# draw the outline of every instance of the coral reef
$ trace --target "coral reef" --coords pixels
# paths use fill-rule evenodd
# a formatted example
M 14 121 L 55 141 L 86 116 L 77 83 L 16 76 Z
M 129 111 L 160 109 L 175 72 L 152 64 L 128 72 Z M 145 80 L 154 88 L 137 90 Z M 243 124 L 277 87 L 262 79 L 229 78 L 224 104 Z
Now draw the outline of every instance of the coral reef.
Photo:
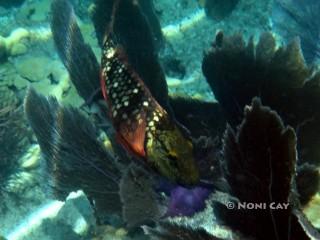
M 0 35 L 0 62 L 4 62 L 5 61 L 10 57 L 15 57 L 27 53 L 31 44 L 35 44 L 40 42 L 44 42 L 48 40 L 51 36 L 51 34 L 48 30 L 42 29 L 29 29 L 21 27 L 15 29 L 6 37 Z
M 0 183 L 0 194 L 4 192 L 9 191 L 10 193 L 10 187 L 8 184 L 10 179 L 13 175 L 18 174 L 20 166 L 19 159 L 30 143 L 31 134 L 26 124 L 23 111 L 21 104 L 13 92 L 8 89 L 4 86 L 0 86 L 0 146 L 1 144 L 0 153 Z
M 275 7 L 273 20 L 277 28 L 281 30 L 280 34 L 284 35 L 285 39 L 288 40 L 292 39 L 298 36 L 301 41 L 301 46 L 304 56 L 308 64 L 314 63 L 320 56 L 320 47 L 319 43 L 320 37 L 320 21 L 318 20 L 318 16 L 320 9 L 320 5 L 319 1 L 311 0 L 302 1 L 294 0 L 276 0 L 275 3 Z
M 54 193 L 54 198 L 64 200 L 70 192 L 82 189 L 81 199 L 85 201 L 85 206 L 73 204 L 58 217 L 44 222 L 40 228 L 51 231 L 46 234 L 51 236 L 59 224 L 59 239 L 66 229 L 69 239 L 79 239 L 90 234 L 90 239 L 209 239 L 301 239 L 319 238 L 319 234 L 302 213 L 316 198 L 320 183 L 319 170 L 320 153 L 317 146 L 320 141 L 318 134 L 320 116 L 318 111 L 320 73 L 304 64 L 298 40 L 286 46 L 276 47 L 275 38 L 269 33 L 263 33 L 256 45 L 251 37 L 247 43 L 241 34 L 227 37 L 219 31 L 214 43 L 203 59 L 203 73 L 212 90 L 199 82 L 204 79 L 195 66 L 199 66 L 202 45 L 212 39 L 208 28 L 228 27 L 239 17 L 238 27 L 247 22 L 250 29 L 256 27 L 261 31 L 269 27 L 265 17 L 270 1 L 257 1 L 250 7 L 251 1 L 239 1 L 230 16 L 219 23 L 204 18 L 204 12 L 202 8 L 190 19 L 162 35 L 157 15 L 167 15 L 171 11 L 160 13 L 151 1 L 118 0 L 112 1 L 96 0 L 91 10 L 99 45 L 106 30 L 113 34 L 123 47 L 133 68 L 150 89 L 153 96 L 170 112 L 178 126 L 192 141 L 201 178 L 197 186 L 180 186 L 167 180 L 160 174 L 155 173 L 144 161 L 131 163 L 136 159 L 122 149 L 116 141 L 115 133 L 100 92 L 100 67 L 96 57 L 101 55 L 95 41 L 87 41 L 92 29 L 77 19 L 72 4 L 79 1 L 53 0 L 51 28 L 58 55 L 69 73 L 70 79 L 84 104 L 79 108 L 66 106 L 57 98 L 43 96 L 32 88 L 27 91 L 24 104 L 26 116 L 40 146 L 42 161 L 37 162 L 39 150 L 36 146 L 29 151 L 32 157 L 26 156 L 21 167 L 27 170 L 41 168 L 41 180 L 46 189 Z M 163 56 L 172 76 L 182 78 L 169 82 L 173 85 L 186 84 L 184 78 L 190 78 L 191 85 L 201 85 L 208 94 L 214 93 L 218 102 L 211 102 L 183 96 L 168 97 L 167 83 L 158 56 L 161 51 L 174 50 L 173 45 L 183 41 L 188 48 L 179 46 L 181 52 Z M 28 69 L 34 62 L 22 56 L 6 62 L 6 67 L 17 70 L 20 76 L 34 86 L 45 78 L 47 86 L 67 86 L 62 94 L 67 94 L 71 86 L 65 71 L 60 72 L 44 67 L 32 74 Z M 246 202 L 269 205 L 278 202 L 283 209 L 228 209 L 225 203 L 231 203 L 235 206 Z M 228 232 L 223 238 L 214 231 L 224 225 Z M 182 1 L 176 4 L 191 6 L 197 3 L 189 1 Z M 17 93 L 26 88 L 26 84 L 19 87 L 10 87 Z M 223 192 L 225 198 L 221 199 L 213 191 L 218 189 Z M 46 57 L 39 59 L 49 66 L 52 58 Z M 86 211 L 86 224 L 82 224 L 82 210 Z M 244 9 L 251 9 L 258 5 L 262 7 L 244 14 Z M 140 228 L 145 223 L 144 229 L 148 236 L 143 235 Z M 265 11 L 263 16 L 257 18 L 259 11 Z M 194 24 L 199 24 L 200 31 L 195 30 Z M 38 17 L 30 15 L 36 23 Z M 11 171 L 20 167 L 14 164 Z M 51 77 L 44 76 L 49 70 Z M 47 18 L 46 13 L 38 19 Z M 256 21 L 245 21 L 254 17 Z M 230 32 L 235 29 L 234 22 Z M 201 36 L 201 31 L 208 32 Z
M 5 60 L 10 56 L 13 56 L 23 54 L 27 52 L 27 48 L 25 44 L 21 43 L 21 40 L 29 37 L 29 33 L 26 29 L 22 28 L 18 28 L 13 31 L 7 38 L 0 36 L 0 60 L 1 62 Z

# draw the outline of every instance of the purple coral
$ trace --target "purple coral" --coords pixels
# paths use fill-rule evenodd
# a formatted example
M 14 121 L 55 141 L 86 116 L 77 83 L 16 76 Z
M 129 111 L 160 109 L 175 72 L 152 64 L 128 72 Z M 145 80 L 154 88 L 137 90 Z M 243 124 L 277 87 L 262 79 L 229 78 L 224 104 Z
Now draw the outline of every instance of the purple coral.
M 205 207 L 205 201 L 208 197 L 211 191 L 208 189 L 201 187 L 197 187 L 190 189 L 179 186 L 177 186 L 171 190 L 169 204 L 168 209 L 166 215 L 171 217 L 176 216 L 191 216 L 197 212 L 203 210 Z

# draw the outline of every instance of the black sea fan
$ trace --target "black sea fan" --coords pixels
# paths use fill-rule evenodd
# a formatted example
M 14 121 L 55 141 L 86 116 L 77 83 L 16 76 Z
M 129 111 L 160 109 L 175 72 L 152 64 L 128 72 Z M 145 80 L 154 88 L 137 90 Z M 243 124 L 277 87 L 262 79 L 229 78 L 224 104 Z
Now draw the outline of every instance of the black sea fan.
M 5 191 L 7 181 L 9 177 L 18 172 L 19 166 L 19 159 L 26 148 L 30 142 L 28 137 L 31 135 L 29 131 L 25 122 L 22 105 L 13 93 L 5 86 L 0 86 L 0 154 L 0 194 L 2 190 Z
M 320 125 L 320 112 L 318 106 L 320 103 L 320 73 L 305 65 L 298 41 L 294 41 L 287 45 L 276 48 L 274 37 L 269 33 L 265 33 L 260 36 L 259 41 L 256 46 L 251 38 L 247 44 L 239 34 L 228 37 L 224 36 L 222 32 L 218 32 L 217 37 L 211 48 L 207 53 L 204 58 L 202 67 L 204 74 L 222 109 L 225 114 L 228 123 L 235 129 L 241 122 L 243 118 L 243 108 L 250 103 L 252 98 L 256 96 L 260 97 L 263 103 L 269 106 L 276 111 L 286 124 L 288 124 L 294 128 L 298 137 L 297 141 L 298 159 L 298 173 L 302 164 L 307 163 L 318 167 L 320 163 L 320 153 L 319 149 L 320 137 L 317 133 Z M 318 184 L 319 180 L 314 179 L 314 181 L 298 181 L 298 183 L 304 183 L 309 182 L 306 186 L 313 185 L 314 192 L 309 196 L 314 195 L 319 188 Z M 310 197 L 304 196 L 303 199 L 310 199 Z M 306 175 L 298 174 L 299 178 Z M 316 178 L 319 178 L 319 174 L 316 174 Z
M 252 236 L 256 239 L 293 239 L 293 234 L 297 229 L 298 225 L 291 228 L 291 212 L 290 197 L 293 186 L 293 182 L 295 174 L 296 156 L 296 139 L 294 131 L 292 128 L 284 126 L 279 116 L 268 108 L 262 106 L 259 99 L 254 99 L 251 106 L 246 108 L 244 119 L 236 132 L 230 127 L 227 128 L 224 139 L 224 149 L 225 169 L 224 174 L 231 188 L 230 194 L 239 199 L 239 204 L 246 203 L 263 203 L 269 206 L 272 202 L 288 204 L 286 209 L 280 211 L 268 209 L 258 210 L 249 210 L 236 208 L 229 210 L 223 206 L 218 205 L 215 210 L 219 217 L 221 219 L 234 229 L 238 230 L 248 236 Z M 303 239 L 299 237 L 294 239 Z
M 69 192 L 82 189 L 94 203 L 96 209 L 99 215 L 104 215 L 100 213 L 119 213 L 121 210 L 119 192 L 120 171 L 116 161 L 107 149 L 98 138 L 98 132 L 89 119 L 77 110 L 71 107 L 64 107 L 59 104 L 56 99 L 52 97 L 48 99 L 36 93 L 33 89 L 29 89 L 25 99 L 25 111 L 29 122 L 38 140 L 45 163 L 48 176 L 48 181 L 51 185 L 57 198 L 63 199 L 67 196 Z

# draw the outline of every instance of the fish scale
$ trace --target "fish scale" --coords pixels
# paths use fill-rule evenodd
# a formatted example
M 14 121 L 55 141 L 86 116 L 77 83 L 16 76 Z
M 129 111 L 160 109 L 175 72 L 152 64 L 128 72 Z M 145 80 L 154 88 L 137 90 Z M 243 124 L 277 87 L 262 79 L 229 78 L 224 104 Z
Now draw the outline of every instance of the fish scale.
M 157 123 L 167 114 L 153 98 L 139 77 L 128 65 L 126 58 L 122 49 L 115 44 L 110 38 L 107 38 L 103 46 L 102 69 L 102 77 L 105 82 L 105 97 L 107 98 L 111 113 L 112 118 L 116 129 L 119 129 L 121 124 L 125 124 L 130 131 L 135 131 L 137 127 L 145 120 L 145 137 L 144 142 L 147 143 L 153 136 L 156 130 Z
M 117 138 L 124 148 L 129 152 L 140 158 L 144 159 L 152 169 L 174 181 L 184 184 L 195 184 L 199 179 L 198 170 L 193 157 L 193 150 L 192 142 L 183 135 L 181 131 L 167 113 L 153 97 L 141 78 L 134 70 L 129 63 L 127 55 L 122 47 L 114 42 L 111 34 L 106 36 L 103 44 L 101 66 L 101 86 L 103 95 L 109 107 L 109 114 L 116 132 Z

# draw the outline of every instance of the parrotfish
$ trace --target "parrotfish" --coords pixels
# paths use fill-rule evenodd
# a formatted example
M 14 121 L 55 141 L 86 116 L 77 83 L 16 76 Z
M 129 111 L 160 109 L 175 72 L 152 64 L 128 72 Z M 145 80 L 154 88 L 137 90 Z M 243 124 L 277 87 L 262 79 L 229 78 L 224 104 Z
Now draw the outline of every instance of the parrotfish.
M 194 185 L 198 183 L 199 179 L 199 172 L 193 156 L 193 146 L 191 141 L 163 107 L 154 99 L 149 90 L 140 77 L 130 64 L 124 48 L 114 40 L 112 34 L 107 34 L 104 40 L 102 49 L 101 72 L 101 83 L 102 93 L 107 103 L 111 120 L 119 142 L 127 151 L 146 162 L 148 166 L 163 176 L 177 183 L 185 185 Z

